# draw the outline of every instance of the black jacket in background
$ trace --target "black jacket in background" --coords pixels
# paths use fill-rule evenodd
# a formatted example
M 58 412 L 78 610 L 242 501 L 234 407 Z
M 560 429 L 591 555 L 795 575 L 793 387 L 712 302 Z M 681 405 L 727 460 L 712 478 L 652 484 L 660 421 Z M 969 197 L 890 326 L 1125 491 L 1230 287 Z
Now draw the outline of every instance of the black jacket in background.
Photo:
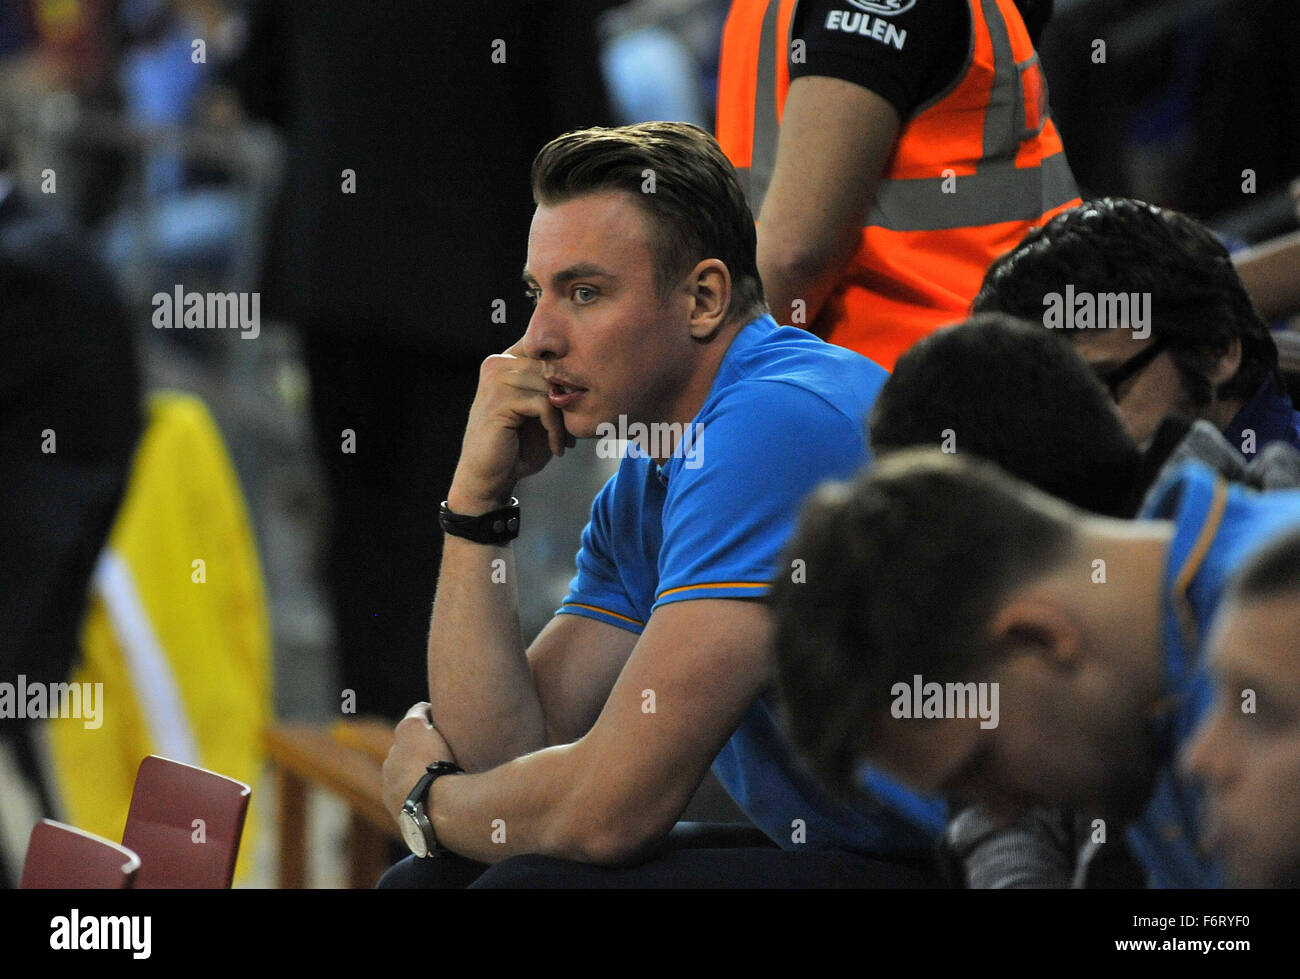
M 142 428 L 138 371 L 128 319 L 109 278 L 78 233 L 55 216 L 34 210 L 15 193 L 0 201 L 0 501 L 0 681 L 13 683 L 21 672 L 32 682 L 62 682 L 78 654 L 80 632 L 91 574 L 124 493 L 133 452 Z M 45 430 L 54 431 L 54 453 L 42 452 Z
M 529 313 L 520 279 L 532 209 L 529 172 L 533 156 L 549 138 L 571 129 L 609 123 L 590 3 L 585 0 L 382 0 L 264 0 L 254 6 L 248 47 L 235 77 L 248 111 L 280 126 L 289 138 L 290 156 L 267 272 L 265 311 L 317 326 L 434 339 L 459 353 L 479 357 L 504 349 L 523 333 Z M 492 324 L 492 302 L 507 300 L 507 324 Z M 341 193 L 343 169 L 356 172 L 356 194 Z M 494 41 L 504 41 L 505 63 L 493 62 Z

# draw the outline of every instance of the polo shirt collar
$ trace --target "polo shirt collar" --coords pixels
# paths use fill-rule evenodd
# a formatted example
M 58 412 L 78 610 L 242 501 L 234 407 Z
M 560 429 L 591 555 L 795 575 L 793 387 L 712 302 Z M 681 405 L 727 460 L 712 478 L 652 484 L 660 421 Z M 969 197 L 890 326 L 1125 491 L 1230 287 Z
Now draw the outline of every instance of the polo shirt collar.
M 1162 624 L 1167 700 L 1156 724 L 1163 751 L 1172 752 L 1174 720 L 1184 706 L 1197 670 L 1201 639 L 1199 622 L 1193 599 L 1193 584 L 1200 572 L 1221 528 L 1228 501 L 1228 481 L 1201 463 L 1190 462 L 1172 472 L 1150 496 L 1141 516 L 1148 519 L 1172 520 L 1174 527 L 1166 564 Z

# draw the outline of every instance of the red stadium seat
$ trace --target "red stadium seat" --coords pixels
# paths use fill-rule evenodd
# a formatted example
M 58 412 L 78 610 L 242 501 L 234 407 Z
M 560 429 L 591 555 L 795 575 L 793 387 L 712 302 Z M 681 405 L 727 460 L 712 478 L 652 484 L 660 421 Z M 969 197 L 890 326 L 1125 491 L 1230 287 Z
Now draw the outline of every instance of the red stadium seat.
M 152 755 L 142 760 L 135 782 L 122 843 L 140 855 L 141 865 L 136 884 L 140 888 L 230 888 L 251 791 L 248 785 L 203 769 Z
M 33 829 L 30 837 L 20 885 L 22 889 L 127 889 L 133 887 L 141 862 L 140 858 L 130 849 L 68 825 L 44 818 Z

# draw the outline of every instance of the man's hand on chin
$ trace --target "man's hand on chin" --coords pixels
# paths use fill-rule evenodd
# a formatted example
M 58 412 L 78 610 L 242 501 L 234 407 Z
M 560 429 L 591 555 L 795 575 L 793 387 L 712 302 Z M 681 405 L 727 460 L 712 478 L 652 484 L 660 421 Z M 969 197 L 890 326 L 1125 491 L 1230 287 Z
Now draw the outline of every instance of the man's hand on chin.
M 541 470 L 553 456 L 558 457 L 577 442 L 566 429 L 563 412 L 548 400 L 552 384 L 547 379 L 547 363 L 526 356 L 522 339 L 506 352 L 488 357 L 481 365 L 479 385 L 469 414 L 460 457 L 448 497 L 448 504 L 454 512 L 478 515 L 506 504 L 517 482 Z
M 395 741 L 383 765 L 383 802 L 396 822 L 406 799 L 421 777 L 428 765 L 438 761 L 455 761 L 449 746 L 430 721 L 429 702 L 420 702 L 413 706 L 395 728 Z

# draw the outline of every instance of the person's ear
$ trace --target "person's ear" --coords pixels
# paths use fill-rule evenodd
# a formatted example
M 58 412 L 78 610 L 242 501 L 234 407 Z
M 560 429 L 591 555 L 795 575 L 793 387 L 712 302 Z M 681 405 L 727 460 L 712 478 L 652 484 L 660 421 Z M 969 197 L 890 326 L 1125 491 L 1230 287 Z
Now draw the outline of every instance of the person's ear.
M 717 259 L 704 259 L 693 268 L 688 278 L 688 285 L 691 294 L 690 331 L 693 338 L 700 341 L 710 341 L 725 323 L 731 296 L 731 281 L 729 271 L 724 263 Z
M 1084 650 L 1083 636 L 1078 621 L 1060 603 L 1040 594 L 1022 592 L 1014 595 L 997 610 L 990 623 L 990 635 L 1004 657 L 1008 655 L 1032 655 L 1054 669 L 1073 670 L 1078 666 Z
M 1241 343 L 1239 337 L 1234 337 L 1229 340 L 1224 349 L 1213 362 L 1208 379 L 1216 390 L 1236 375 L 1241 366 L 1242 354 Z

